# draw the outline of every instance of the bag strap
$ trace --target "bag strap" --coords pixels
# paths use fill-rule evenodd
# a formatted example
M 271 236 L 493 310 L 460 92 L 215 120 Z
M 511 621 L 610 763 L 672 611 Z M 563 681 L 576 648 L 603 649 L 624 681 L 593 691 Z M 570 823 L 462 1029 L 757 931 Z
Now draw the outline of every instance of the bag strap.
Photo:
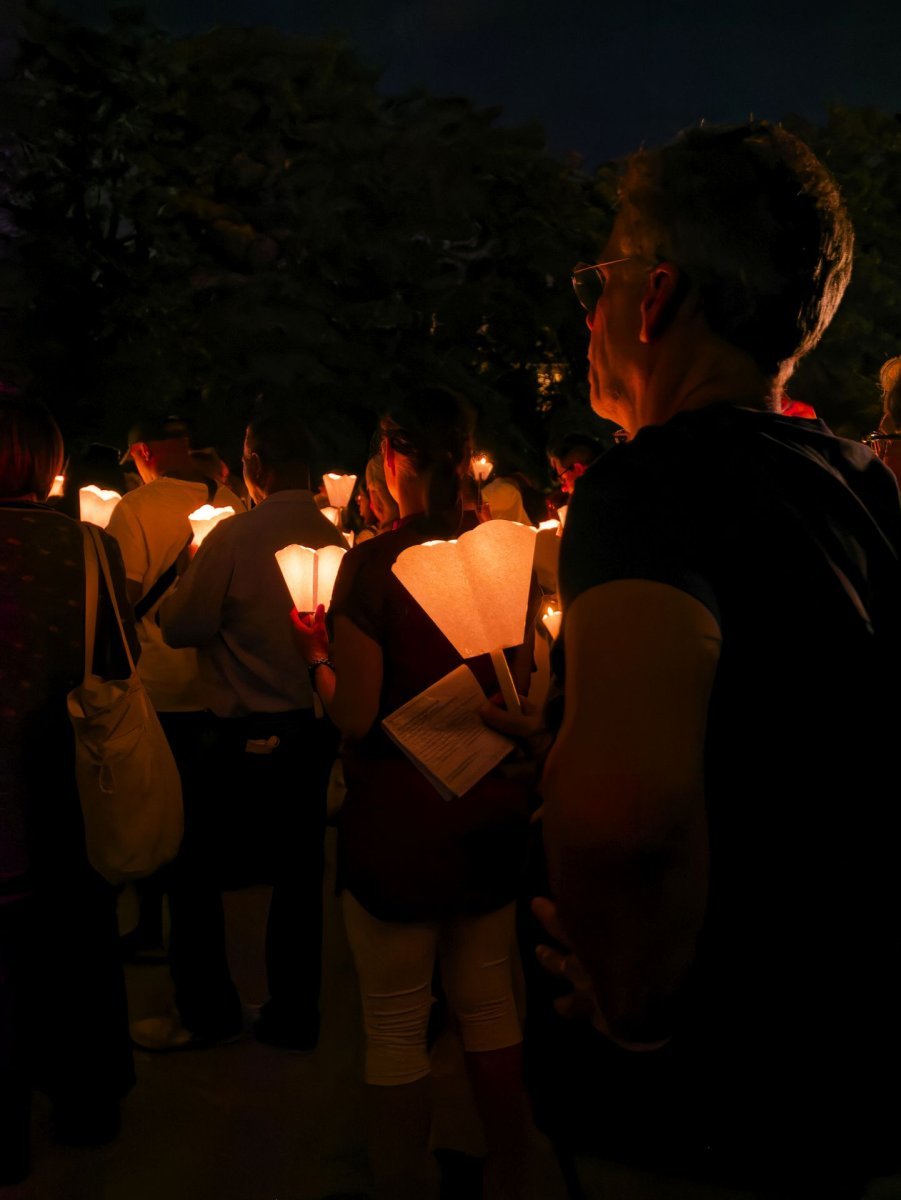
M 94 527 L 86 523 L 81 523 L 85 566 L 85 608 L 84 641 L 85 658 L 83 676 L 83 682 L 88 679 L 92 672 L 96 630 L 97 613 L 99 597 L 99 577 L 97 553 L 91 531 Z
M 193 533 L 179 552 L 176 558 L 157 579 L 151 587 L 133 607 L 135 621 L 139 622 L 153 607 L 174 582 L 177 577 L 178 562 L 183 552 L 191 545 L 193 538 Z M 208 498 L 208 503 L 212 504 L 219 486 L 213 479 L 205 477 L 204 482 L 207 488 Z
M 125 631 L 112 578 L 106 553 L 99 528 L 92 526 L 87 526 L 90 530 L 89 535 L 94 545 L 95 555 L 94 571 L 98 563 L 102 572 L 110 602 L 117 622 L 122 643 L 129 664 L 131 675 L 136 674 L 136 666 Z M 95 624 L 96 622 L 96 600 L 95 602 Z

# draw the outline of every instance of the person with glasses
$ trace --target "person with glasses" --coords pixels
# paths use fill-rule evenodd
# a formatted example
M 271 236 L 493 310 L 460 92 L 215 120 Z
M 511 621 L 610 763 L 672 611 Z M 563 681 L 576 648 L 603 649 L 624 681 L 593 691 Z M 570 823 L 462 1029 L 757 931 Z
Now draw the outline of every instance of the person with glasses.
M 880 381 L 883 403 L 883 415 L 877 430 L 865 436 L 862 440 L 873 452 L 893 473 L 901 484 L 901 355 L 887 359 L 880 371 Z
M 884 681 L 896 678 L 901 597 L 901 503 L 891 474 L 859 444 L 836 438 L 821 421 L 783 416 L 779 402 L 796 362 L 815 346 L 838 306 L 851 272 L 853 232 L 835 182 L 807 146 L 782 128 L 754 122 L 737 128 L 701 128 L 627 161 L 618 215 L 604 250 L 572 273 L 589 331 L 589 382 L 593 409 L 623 427 L 629 440 L 586 470 L 572 499 L 561 550 L 560 588 L 565 616 L 554 654 L 564 713 L 542 775 L 546 891 L 532 909 L 544 922 L 538 967 L 530 975 L 527 1065 L 537 1120 L 557 1145 L 574 1197 L 861 1196 L 868 1178 L 897 1169 L 901 1046 L 894 1034 L 901 997 L 901 880 L 895 861 L 901 827 L 892 768 L 867 752 L 895 737 L 896 709 L 883 700 Z M 534 733 L 540 721 L 486 709 L 486 721 L 508 732 Z

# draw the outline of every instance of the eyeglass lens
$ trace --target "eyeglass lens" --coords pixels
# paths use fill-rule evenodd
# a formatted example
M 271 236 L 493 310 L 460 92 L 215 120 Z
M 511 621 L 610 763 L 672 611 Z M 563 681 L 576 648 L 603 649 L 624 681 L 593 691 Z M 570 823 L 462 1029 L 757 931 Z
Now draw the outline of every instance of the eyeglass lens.
M 576 264 L 572 274 L 573 288 L 580 303 L 587 312 L 593 313 L 604 290 L 604 279 L 597 267 L 580 262 Z

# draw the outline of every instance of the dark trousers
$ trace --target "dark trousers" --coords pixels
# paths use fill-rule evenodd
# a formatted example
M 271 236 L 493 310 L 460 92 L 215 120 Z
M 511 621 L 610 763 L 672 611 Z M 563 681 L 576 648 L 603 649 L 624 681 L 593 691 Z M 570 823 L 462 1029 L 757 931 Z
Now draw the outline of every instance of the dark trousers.
M 28 1140 L 32 1086 L 38 1086 L 50 1099 L 58 1115 L 76 1113 L 85 1124 L 113 1113 L 134 1082 L 124 979 L 118 955 L 114 890 L 74 854 L 39 881 L 35 894 L 13 904 L 0 905 L 0 1186 L 23 1180 L 29 1167 Z
M 163 723 L 181 769 L 185 799 L 186 827 L 182 850 L 169 872 L 168 887 L 171 917 L 170 962 L 182 1024 L 202 1036 L 222 1034 L 241 1027 L 241 1002 L 229 974 L 221 889 L 265 882 L 273 886 L 266 935 L 266 962 L 270 1000 L 265 1010 L 268 1020 L 316 1031 L 321 977 L 323 852 L 327 775 L 336 749 L 331 727 L 307 711 L 218 720 L 205 714 L 162 714 Z

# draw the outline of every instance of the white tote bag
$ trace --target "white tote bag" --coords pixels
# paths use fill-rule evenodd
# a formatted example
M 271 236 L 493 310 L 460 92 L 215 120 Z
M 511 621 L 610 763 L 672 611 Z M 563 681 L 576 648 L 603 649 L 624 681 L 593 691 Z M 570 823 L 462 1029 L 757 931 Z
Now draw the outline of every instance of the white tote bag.
M 124 629 L 100 531 L 90 524 L 83 524 L 86 584 L 85 611 L 85 665 L 83 683 L 68 694 L 68 711 L 75 735 L 76 779 L 83 813 L 87 853 L 91 865 L 112 885 L 147 876 L 176 855 L 183 832 L 182 788 L 178 770 L 162 727 L 137 672 Z M 131 671 L 127 679 L 106 681 L 92 674 L 101 570 Z

